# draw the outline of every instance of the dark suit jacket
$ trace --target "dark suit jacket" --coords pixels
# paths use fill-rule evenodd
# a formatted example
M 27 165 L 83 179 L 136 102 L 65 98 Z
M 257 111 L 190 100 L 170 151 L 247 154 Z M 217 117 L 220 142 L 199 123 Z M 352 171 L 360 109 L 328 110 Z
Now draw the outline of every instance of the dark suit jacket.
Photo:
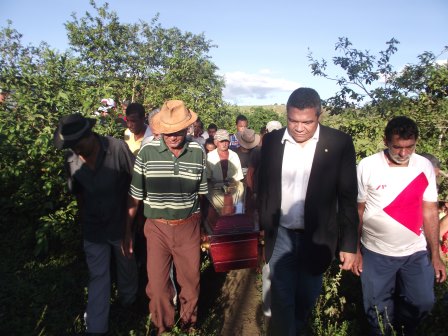
M 353 143 L 350 136 L 340 131 L 320 125 L 320 133 L 312 165 L 305 202 L 305 240 L 307 255 L 304 256 L 307 268 L 314 274 L 321 274 L 326 270 L 333 259 L 337 248 L 341 251 L 355 253 L 357 248 L 358 230 L 356 161 Z M 259 198 L 260 226 L 265 232 L 265 254 L 267 262 L 271 258 L 278 230 L 281 209 L 281 179 L 284 145 L 281 141 L 286 128 L 267 134 L 263 139 L 262 150 L 259 174 Z

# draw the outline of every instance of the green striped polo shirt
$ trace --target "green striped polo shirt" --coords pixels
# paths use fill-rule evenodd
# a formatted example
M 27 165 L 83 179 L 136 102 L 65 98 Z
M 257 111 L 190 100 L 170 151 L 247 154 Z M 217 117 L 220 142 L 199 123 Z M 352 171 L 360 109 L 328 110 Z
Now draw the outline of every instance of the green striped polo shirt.
M 205 162 L 206 158 L 204 150 L 198 143 L 186 141 L 179 157 L 175 158 L 162 139 L 154 140 L 146 144 L 140 149 L 135 162 L 129 194 L 134 198 L 144 202 L 144 214 L 146 218 L 181 219 L 186 218 L 199 210 L 199 199 L 198 194 L 207 194 L 207 183 Z

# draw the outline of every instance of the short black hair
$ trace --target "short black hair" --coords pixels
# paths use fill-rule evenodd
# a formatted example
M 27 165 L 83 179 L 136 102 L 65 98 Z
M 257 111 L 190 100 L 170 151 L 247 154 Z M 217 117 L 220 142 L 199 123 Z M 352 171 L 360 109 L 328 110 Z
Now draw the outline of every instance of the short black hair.
M 204 127 L 204 125 L 201 119 L 200 120 L 199 116 L 195 122 L 196 124 L 197 122 L 202 130 Z
M 214 140 L 214 139 L 209 137 L 209 138 L 206 139 L 204 145 L 204 146 L 208 144 L 212 144 L 215 145 Z
M 315 89 L 303 87 L 297 89 L 293 91 L 288 99 L 286 107 L 287 109 L 293 107 L 301 110 L 307 108 L 316 108 L 316 114 L 319 116 L 321 113 L 321 100 L 319 95 Z
M 238 124 L 239 121 L 244 121 L 248 122 L 248 121 L 247 117 L 241 114 L 237 116 L 235 124 Z
M 209 129 L 207 130 L 213 129 L 217 130 L 218 129 L 216 124 L 212 123 L 210 123 L 207 129 Z
M 128 105 L 126 109 L 126 116 L 130 116 L 132 114 L 137 114 L 139 118 L 145 118 L 145 109 L 143 105 L 139 103 L 132 103 Z
M 407 140 L 413 138 L 416 140 L 418 139 L 419 132 L 417 124 L 411 119 L 405 116 L 398 116 L 391 119 L 388 123 L 385 129 L 385 137 L 386 141 L 391 141 L 393 136 L 394 135 L 398 135 L 400 139 Z

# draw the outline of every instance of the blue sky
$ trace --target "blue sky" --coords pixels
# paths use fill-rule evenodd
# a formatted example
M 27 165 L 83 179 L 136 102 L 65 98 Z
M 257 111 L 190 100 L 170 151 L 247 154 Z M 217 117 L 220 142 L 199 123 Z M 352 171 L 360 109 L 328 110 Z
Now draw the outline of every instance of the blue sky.
M 407 63 L 416 63 L 418 54 L 428 51 L 439 54 L 448 43 L 448 0 L 322 0 L 318 1 L 288 0 L 265 1 L 243 0 L 209 1 L 203 0 L 109 0 L 110 8 L 118 13 L 121 22 L 130 23 L 140 20 L 149 22 L 156 14 L 160 14 L 160 22 L 164 28 L 175 27 L 198 34 L 202 33 L 217 46 L 210 53 L 212 60 L 219 68 L 219 73 L 224 76 L 226 83 L 224 98 L 229 102 L 241 105 L 285 103 L 290 93 L 297 87 L 306 86 L 315 88 L 324 100 L 337 92 L 337 86 L 332 82 L 323 78 L 312 76 L 307 58 L 308 50 L 312 51 L 316 58 L 330 60 L 335 54 L 334 47 L 339 37 L 348 37 L 356 49 L 369 50 L 375 55 L 386 48 L 385 42 L 393 37 L 400 41 L 397 52 L 391 60 L 397 71 Z M 66 32 L 63 24 L 71 19 L 70 14 L 75 11 L 80 18 L 87 11 L 93 12 L 88 0 L 0 0 L 0 26 L 5 27 L 8 19 L 13 20 L 13 27 L 23 34 L 23 42 L 36 45 L 41 41 L 45 41 L 60 51 L 68 48 Z M 444 54 L 440 59 L 446 59 L 448 55 Z M 99 5 L 105 1 L 96 1 Z

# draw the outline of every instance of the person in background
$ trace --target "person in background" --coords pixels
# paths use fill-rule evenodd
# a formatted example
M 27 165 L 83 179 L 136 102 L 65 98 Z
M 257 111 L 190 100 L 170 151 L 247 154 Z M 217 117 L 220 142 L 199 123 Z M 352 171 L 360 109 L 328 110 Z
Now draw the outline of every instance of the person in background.
M 151 124 L 156 134 L 161 134 L 159 141 L 151 141 L 143 146 L 137 156 L 128 201 L 128 212 L 125 237 L 122 244 L 123 253 L 128 256 L 133 256 L 133 227 L 134 219 L 139 203 L 144 200 L 144 212 L 146 219 L 144 230 L 147 241 L 147 262 L 148 281 L 146 292 L 149 298 L 149 309 L 151 316 L 151 322 L 155 327 L 159 335 L 172 329 L 175 325 L 174 289 L 170 277 L 170 271 L 173 261 L 176 271 L 176 280 L 180 287 L 179 298 L 180 307 L 179 320 L 181 331 L 192 334 L 196 325 L 200 282 L 200 227 L 201 223 L 200 196 L 207 194 L 207 184 L 205 166 L 205 154 L 202 146 L 195 142 L 186 140 L 187 129 L 197 118 L 197 114 L 186 107 L 182 100 L 170 100 L 165 102 L 160 111 L 153 116 Z
M 279 121 L 275 120 L 271 120 L 273 121 L 269 121 L 266 125 L 266 129 L 267 133 L 270 133 L 274 131 L 274 130 L 278 130 L 282 128 L 282 124 Z
M 438 211 L 439 219 L 439 227 L 440 225 L 439 234 L 439 239 L 441 247 L 440 249 L 442 260 L 446 261 L 448 258 L 448 223 L 447 208 L 448 202 L 443 201 L 439 201 Z M 437 185 L 439 185 L 439 178 L 447 176 L 441 169 L 440 160 L 433 155 L 428 153 L 421 153 L 420 155 L 424 157 L 430 161 L 433 167 L 436 178 Z
M 145 122 L 145 110 L 142 104 L 136 103 L 130 103 L 126 109 L 126 121 L 128 128 L 125 130 L 124 137 L 126 143 L 129 147 L 132 153 L 136 156 L 141 147 L 143 139 L 153 136 L 150 128 Z
M 124 133 L 124 140 L 135 157 L 138 153 L 143 144 L 145 139 L 151 139 L 153 136 L 150 127 L 145 122 L 145 110 L 143 105 L 139 103 L 128 103 L 125 113 L 126 115 L 126 123 L 128 127 Z M 143 230 L 145 219 L 143 213 L 143 206 L 140 205 L 135 219 L 136 223 L 134 224 L 135 228 L 135 256 L 139 270 L 146 265 L 146 242 Z
M 122 126 L 127 127 L 126 120 L 126 109 L 129 105 L 131 102 L 127 100 L 122 100 L 121 104 L 121 109 L 117 114 L 116 119 Z
M 214 139 L 209 137 L 205 142 L 204 147 L 205 151 L 207 154 L 217 148 L 215 144 Z
M 101 126 L 102 125 L 106 125 L 111 121 L 118 121 L 116 120 L 115 119 L 115 101 L 111 98 L 104 98 L 101 100 L 101 104 L 100 106 L 95 114 L 99 116 Z
M 152 135 L 152 136 L 145 138 L 142 143 L 142 146 L 147 143 L 148 143 L 153 140 L 159 140 L 160 138 L 160 134 L 156 133 L 154 126 L 152 121 L 155 115 L 160 112 L 160 108 L 155 108 L 157 109 L 153 109 L 148 115 L 147 119 L 147 123 L 150 128 Z
M 262 144 L 262 141 L 264 136 L 267 132 L 267 130 L 265 126 L 262 126 L 260 129 L 260 141 L 259 146 L 263 145 Z
M 439 202 L 439 226 L 440 224 L 439 236 L 441 248 L 441 254 L 442 260 L 447 261 L 448 259 L 448 201 L 444 200 Z
M 108 116 L 114 113 L 115 111 L 115 101 L 111 98 L 103 98 L 101 101 L 101 105 L 98 109 L 98 112 L 99 110 L 101 116 Z
M 2 107 L 10 111 L 13 111 L 17 109 L 17 102 L 12 98 L 12 94 L 15 92 L 8 89 L 0 87 L 0 107 Z
M 193 124 L 193 133 L 189 139 L 190 140 L 198 142 L 200 145 L 204 146 L 205 142 L 208 137 L 208 133 L 204 132 L 204 126 L 202 121 L 201 121 L 199 117 Z
M 269 335 L 296 336 L 304 330 L 309 315 L 321 291 L 323 274 L 327 269 L 336 254 L 337 246 L 339 251 L 340 269 L 350 270 L 356 255 L 358 236 L 358 219 L 356 203 L 357 190 L 355 149 L 351 137 L 343 132 L 321 125 L 318 121 L 322 111 L 320 98 L 317 92 L 310 88 L 300 88 L 291 93 L 286 106 L 287 112 L 287 127 L 283 129 L 266 134 L 261 149 L 261 158 L 259 170 L 258 203 L 260 226 L 264 233 L 266 262 L 268 262 L 271 299 L 271 318 L 268 330 Z
M 264 135 L 271 132 L 275 130 L 281 129 L 282 127 L 281 123 L 279 121 L 273 120 L 275 121 L 269 121 L 261 133 L 262 137 L 260 145 L 262 144 L 262 142 Z
M 237 116 L 235 124 L 236 124 L 236 128 L 237 132 L 243 132 L 247 127 L 248 129 L 248 120 L 245 116 L 241 114 Z M 239 143 L 236 134 L 231 134 L 229 140 L 230 141 L 229 148 L 234 151 L 239 147 Z
M 4 104 L 8 100 L 10 93 L 10 91 L 4 88 L 0 88 L 0 104 Z
M 436 182 L 437 180 L 437 179 L 441 174 L 441 167 L 440 160 L 433 155 L 428 153 L 421 153 L 420 155 L 424 157 L 430 161 L 433 167 L 436 178 Z
M 131 180 L 134 158 L 127 145 L 121 140 L 96 134 L 91 130 L 97 120 L 83 117 L 78 113 L 61 118 L 54 134 L 54 144 L 57 149 L 68 149 L 65 155 L 65 168 L 67 176 L 69 191 L 76 196 L 79 212 L 79 219 L 82 225 L 83 245 L 89 272 L 88 299 L 85 315 L 85 320 L 87 328 L 86 335 L 105 335 L 108 330 L 111 288 L 111 252 L 114 253 L 116 266 L 118 293 L 123 306 L 128 307 L 135 301 L 138 284 L 137 269 L 134 257 L 128 258 L 124 257 L 120 251 L 120 243 L 123 238 L 126 216 L 126 196 Z
M 212 181 L 216 182 L 235 181 L 239 181 L 244 178 L 240 161 L 237 154 L 233 151 L 229 149 L 229 133 L 223 129 L 218 129 L 215 135 L 214 140 L 216 147 L 217 148 L 207 154 L 207 178 Z
M 259 171 L 260 162 L 261 158 L 261 154 L 262 142 L 263 136 L 260 136 L 260 140 L 259 145 L 251 150 L 246 177 L 246 183 L 252 203 L 252 207 L 255 208 L 257 207 L 257 203 Z
M 126 111 L 127 107 L 132 103 L 128 100 L 122 100 L 120 106 L 121 104 L 121 112 L 120 114 L 125 120 L 126 116 Z
M 251 153 L 259 144 L 261 138 L 259 134 L 256 134 L 254 130 L 250 129 L 246 129 L 242 132 L 237 132 L 236 136 L 240 145 L 236 151 L 235 151 L 239 157 L 243 173 L 244 176 L 246 176 L 250 162 Z
M 382 335 L 391 333 L 391 326 L 396 331 L 405 335 L 414 335 L 418 324 L 431 310 L 434 304 L 434 279 L 438 284 L 446 280 L 446 269 L 439 255 L 439 226 L 437 202 L 437 189 L 434 169 L 428 160 L 415 153 L 419 132 L 416 123 L 408 117 L 399 116 L 391 119 L 386 126 L 384 140 L 386 149 L 361 160 L 358 166 L 358 208 L 361 238 L 356 260 L 352 267 L 353 273 L 361 277 L 364 308 L 370 327 L 370 335 Z
M 216 124 L 212 123 L 210 123 L 207 129 L 208 136 L 213 140 L 217 130 L 218 129 Z

